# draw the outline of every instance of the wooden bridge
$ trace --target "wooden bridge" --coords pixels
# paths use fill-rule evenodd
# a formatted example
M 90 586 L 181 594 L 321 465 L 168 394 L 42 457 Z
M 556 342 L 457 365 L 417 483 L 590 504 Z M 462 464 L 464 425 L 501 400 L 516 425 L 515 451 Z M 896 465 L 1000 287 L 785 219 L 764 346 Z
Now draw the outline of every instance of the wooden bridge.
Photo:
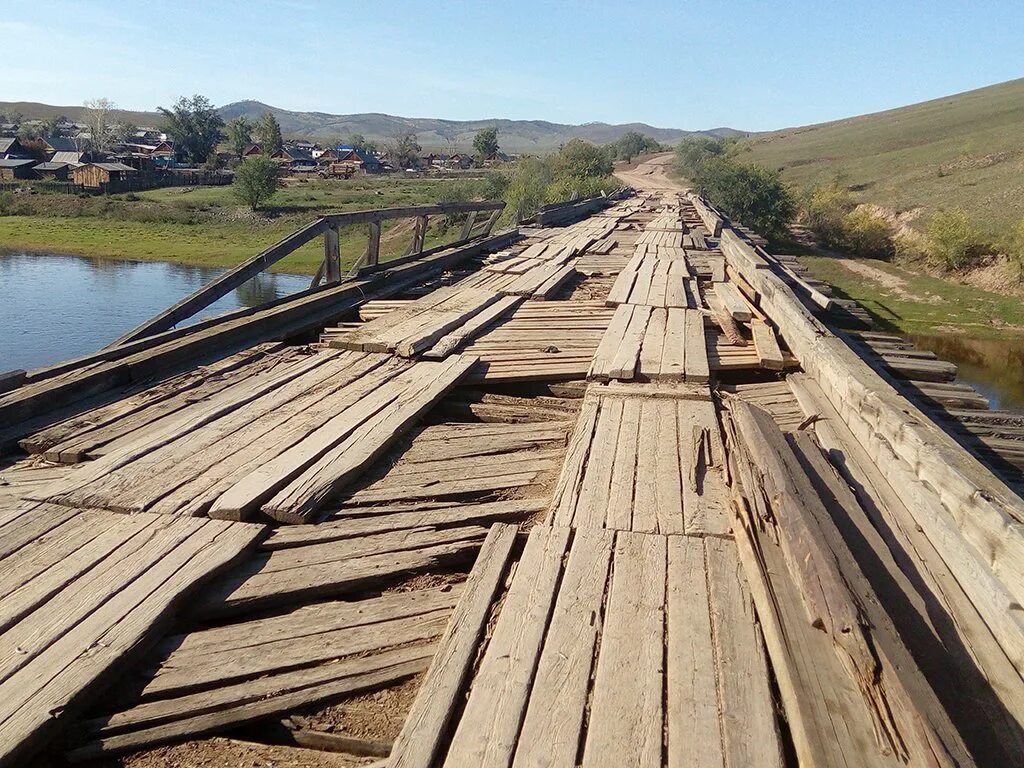
M 1024 513 L 1012 415 L 990 413 L 977 395 L 949 382 L 950 367 L 864 325 L 864 315 L 712 206 L 671 184 L 653 163 L 631 174 L 635 196 L 576 202 L 517 229 L 492 232 L 501 205 L 469 204 L 454 211 L 469 217 L 454 243 L 424 251 L 425 217 L 453 211 L 450 205 L 323 217 L 102 351 L 21 377 L 0 399 L 0 443 L 8 450 L 0 496 L 0 766 L 80 762 L 176 744 L 183 765 L 197 739 L 218 735 L 276 745 L 294 765 L 571 767 L 960 766 L 1018 765 L 1024 752 Z M 177 324 L 290 250 L 324 236 L 325 263 L 310 291 L 185 327 Z M 379 261 L 380 221 L 397 216 L 418 219 L 405 257 Z M 365 258 L 347 278 L 337 258 L 337 227 L 354 223 L 369 229 Z

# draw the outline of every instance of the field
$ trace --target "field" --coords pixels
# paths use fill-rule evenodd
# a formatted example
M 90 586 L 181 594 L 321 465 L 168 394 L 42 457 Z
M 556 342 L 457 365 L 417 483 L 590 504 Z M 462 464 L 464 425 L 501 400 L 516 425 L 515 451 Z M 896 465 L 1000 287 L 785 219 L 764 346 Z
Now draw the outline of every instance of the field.
M 877 203 L 900 212 L 922 209 L 917 221 L 926 219 L 930 211 L 963 207 L 982 230 L 996 237 L 1024 215 L 1024 81 L 1018 80 L 898 109 L 823 124 L 784 130 L 754 137 L 742 142 L 740 159 L 782 169 L 785 180 L 800 188 L 828 182 L 839 176 L 843 183 L 858 192 L 863 201 Z
M 15 215 L 0 215 L 0 245 L 9 250 L 32 250 L 138 260 L 156 260 L 203 266 L 232 267 L 263 250 L 323 213 L 434 203 L 451 193 L 451 179 L 361 178 L 346 180 L 313 180 L 291 184 L 277 193 L 268 210 L 255 214 L 240 206 L 229 187 L 167 188 L 128 195 L 88 198 L 59 194 L 14 195 L 7 198 Z M 313 274 L 323 257 L 321 241 L 316 240 L 277 263 L 272 271 Z M 411 238 L 411 223 L 400 220 L 382 235 L 382 256 L 404 253 Z M 342 231 L 341 246 L 343 265 L 351 264 L 363 251 L 366 240 L 366 227 L 352 227 Z M 443 231 L 441 220 L 433 220 L 426 245 L 454 238 L 458 231 Z

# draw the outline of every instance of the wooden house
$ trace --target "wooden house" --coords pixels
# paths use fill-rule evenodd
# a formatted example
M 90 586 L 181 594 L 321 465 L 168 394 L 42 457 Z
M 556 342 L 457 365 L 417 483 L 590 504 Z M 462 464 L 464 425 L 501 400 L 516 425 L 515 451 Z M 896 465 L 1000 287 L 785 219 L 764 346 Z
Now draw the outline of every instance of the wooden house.
M 242 158 L 256 156 L 264 154 L 263 150 L 260 144 L 255 143 L 252 144 L 243 151 Z
M 450 168 L 467 169 L 472 167 L 474 163 L 474 159 L 471 155 L 462 153 L 455 153 L 449 157 L 446 163 L 446 167 Z
M 5 181 L 9 181 L 34 178 L 33 167 L 38 161 L 31 159 L 0 159 L 0 180 Z
M 44 180 L 67 181 L 69 176 L 69 171 L 70 167 L 68 163 L 61 162 L 47 161 L 33 166 L 33 170 L 36 178 Z
M 295 169 L 301 167 L 312 167 L 317 165 L 310 154 L 304 150 L 294 146 L 285 146 L 271 155 L 271 158 L 283 166 L 291 169 Z
M 116 162 L 95 162 L 85 164 L 75 169 L 72 173 L 73 178 L 76 183 L 88 188 L 99 188 L 111 184 L 125 181 L 131 174 L 135 173 L 135 169 L 122 163 Z
M 40 138 L 49 156 L 48 159 L 52 161 L 54 153 L 63 152 L 80 152 L 79 142 L 70 137 L 59 135 L 41 136 Z
M 17 137 L 0 137 L 0 159 L 25 159 L 28 154 Z

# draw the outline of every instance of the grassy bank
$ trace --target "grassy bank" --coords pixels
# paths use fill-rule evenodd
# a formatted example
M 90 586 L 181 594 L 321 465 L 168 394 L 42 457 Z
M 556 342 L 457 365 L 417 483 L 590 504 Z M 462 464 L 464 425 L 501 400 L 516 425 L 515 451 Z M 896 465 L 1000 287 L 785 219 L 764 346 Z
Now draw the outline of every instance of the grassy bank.
M 168 261 L 198 266 L 231 267 L 260 252 L 323 213 L 430 204 L 451 197 L 454 181 L 438 179 L 385 178 L 315 181 L 292 184 L 279 191 L 266 211 L 254 214 L 239 206 L 229 187 L 167 188 L 135 194 L 85 198 L 62 194 L 6 194 L 0 219 L 0 247 L 11 250 L 29 250 L 147 261 Z M 324 256 L 321 241 L 315 240 L 276 264 L 272 271 L 313 274 Z M 412 236 L 409 222 L 399 221 L 384 230 L 381 249 L 385 258 L 404 252 Z M 342 231 L 341 244 L 343 264 L 350 264 L 361 255 L 366 243 L 366 227 L 351 227 Z M 434 220 L 426 242 L 428 246 L 456 236 L 458 231 L 444 230 L 441 220 Z
M 880 328 L 905 333 L 962 334 L 980 338 L 1019 338 L 1024 328 L 1024 303 L 1019 298 L 1006 296 L 904 269 L 888 262 L 871 259 L 848 259 L 823 256 L 801 256 L 801 260 L 814 276 L 832 285 L 838 297 L 855 299 L 876 318 Z

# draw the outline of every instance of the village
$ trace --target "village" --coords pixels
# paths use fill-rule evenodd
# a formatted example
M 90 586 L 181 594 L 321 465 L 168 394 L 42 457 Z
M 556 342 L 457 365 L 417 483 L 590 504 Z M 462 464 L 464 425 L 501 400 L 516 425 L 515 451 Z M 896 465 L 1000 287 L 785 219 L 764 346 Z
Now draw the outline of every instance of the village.
M 440 174 L 492 167 L 516 161 L 517 156 L 497 151 L 482 155 L 465 152 L 423 153 L 415 143 L 416 153 L 398 158 L 392 150 L 341 142 L 332 145 L 306 139 L 281 140 L 279 147 L 267 147 L 256 141 L 250 142 L 239 155 L 223 144 L 204 164 L 184 162 L 171 134 L 159 127 L 113 126 L 113 133 L 120 136 L 105 149 L 96 149 L 88 125 L 64 119 L 49 122 L 35 121 L 26 124 L 9 122 L 0 123 L 0 186 L 32 181 L 49 182 L 62 188 L 73 186 L 88 191 L 113 193 L 135 191 L 163 186 L 230 185 L 234 166 L 250 157 L 269 156 L 278 166 L 282 175 L 347 179 L 356 175 L 399 173 L 409 176 Z

